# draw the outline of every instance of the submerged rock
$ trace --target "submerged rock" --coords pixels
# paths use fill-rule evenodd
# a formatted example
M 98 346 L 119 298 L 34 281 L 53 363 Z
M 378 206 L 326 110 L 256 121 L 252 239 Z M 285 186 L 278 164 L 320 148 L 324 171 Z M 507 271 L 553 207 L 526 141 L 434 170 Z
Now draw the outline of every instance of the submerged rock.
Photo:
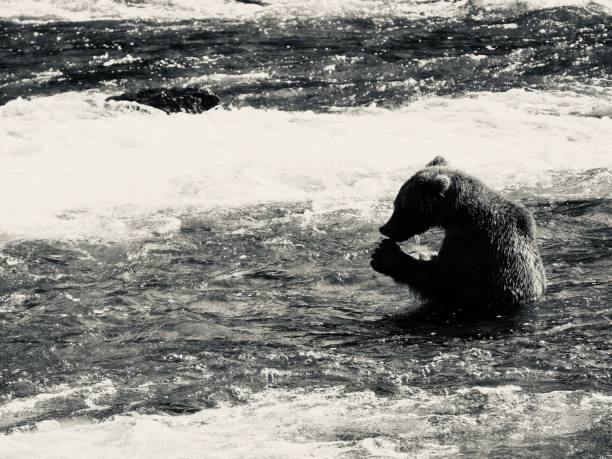
M 250 4 L 261 6 L 268 6 L 268 3 L 265 2 L 260 0 L 235 0 L 237 3 Z
M 155 88 L 153 89 L 146 89 L 136 92 L 127 92 L 120 95 L 110 97 L 106 100 L 135 102 L 162 110 L 167 113 L 185 112 L 195 114 L 206 111 L 220 104 L 220 99 L 215 95 L 205 90 L 197 88 Z

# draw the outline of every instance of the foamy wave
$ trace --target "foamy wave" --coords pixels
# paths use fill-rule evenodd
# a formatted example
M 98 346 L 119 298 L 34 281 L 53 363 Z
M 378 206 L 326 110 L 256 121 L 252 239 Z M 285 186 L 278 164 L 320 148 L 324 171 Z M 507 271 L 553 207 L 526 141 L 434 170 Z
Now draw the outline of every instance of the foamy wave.
M 371 392 L 347 392 L 340 388 L 305 391 L 268 390 L 256 395 L 245 405 L 219 407 L 184 416 L 134 415 L 118 416 L 99 423 L 44 421 L 31 431 L 0 436 L 0 450 L 9 457 L 31 458 L 68 457 L 108 458 L 120 456 L 133 458 L 146 457 L 205 457 L 216 458 L 260 457 L 290 458 L 295 457 L 433 457 L 454 457 L 459 453 L 466 438 L 482 453 L 493 452 L 499 446 L 520 448 L 534 443 L 545 444 L 563 436 L 587 430 L 612 408 L 612 397 L 596 394 L 554 391 L 543 394 L 529 394 L 515 386 L 504 386 L 449 390 L 445 395 L 436 395 L 417 388 L 405 387 L 400 398 L 379 397 Z
M 108 396 L 112 396 L 116 392 L 116 388 L 110 380 L 107 379 L 96 383 L 70 387 L 66 385 L 61 385 L 51 388 L 47 391 L 28 398 L 9 399 L 0 406 L 0 427 L 4 428 L 12 423 L 19 421 L 26 421 L 33 418 L 40 418 L 41 413 L 47 413 L 57 407 L 71 401 L 78 400 L 90 410 L 99 410 L 105 407 L 103 402 Z M 47 421 L 44 426 L 49 425 Z
M 451 2 L 423 0 L 408 0 L 392 2 L 384 0 L 263 0 L 259 2 L 248 2 L 228 0 L 208 0 L 204 2 L 196 0 L 150 0 L 134 2 L 117 0 L 0 0 L 0 17 L 15 20 L 51 21 L 55 20 L 80 21 L 110 19 L 185 20 L 214 18 L 215 19 L 251 19 L 277 17 L 283 20 L 304 17 L 396 17 L 419 18 L 430 16 L 442 16 L 449 17 L 500 12 L 512 13 L 561 6 L 577 6 L 608 11 L 612 11 L 612 0 L 532 0 L 517 2 L 513 0 L 460 0 Z
M 99 237 L 119 238 L 140 236 L 155 231 L 172 231 L 181 226 L 172 211 L 255 205 L 268 202 L 311 202 L 315 213 L 341 208 L 366 209 L 376 200 L 392 198 L 402 181 L 437 154 L 444 154 L 453 165 L 472 173 L 499 190 L 521 186 L 546 187 L 553 196 L 560 171 L 581 171 L 612 166 L 609 148 L 612 143 L 612 119 L 589 116 L 594 107 L 610 104 L 610 95 L 582 96 L 572 93 L 513 90 L 506 93 L 487 93 L 452 99 L 438 97 L 424 98 L 400 110 L 367 109 L 331 114 L 271 111 L 251 109 L 229 110 L 218 109 L 199 115 L 177 114 L 169 116 L 157 110 L 137 111 L 129 104 L 105 101 L 106 93 L 69 93 L 29 100 L 17 99 L 0 108 L 0 153 L 3 165 L 0 175 L 0 232 L 6 237 L 52 237 L 66 238 Z M 588 197 L 610 195 L 609 179 L 594 187 L 595 182 L 581 192 Z
M 196 77 L 186 78 L 181 82 L 184 86 L 203 85 L 209 84 L 212 82 L 241 82 L 250 83 L 263 80 L 268 80 L 271 78 L 270 74 L 263 72 L 249 72 L 251 73 L 233 74 L 212 73 L 213 74 Z

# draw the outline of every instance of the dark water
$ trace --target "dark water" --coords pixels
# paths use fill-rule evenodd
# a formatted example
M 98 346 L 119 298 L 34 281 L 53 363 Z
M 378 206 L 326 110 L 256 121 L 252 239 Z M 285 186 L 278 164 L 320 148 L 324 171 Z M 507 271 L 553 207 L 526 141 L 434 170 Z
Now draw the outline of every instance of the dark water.
M 394 17 L 382 18 L 340 18 L 239 21 L 206 20 L 171 23 L 136 21 L 54 22 L 41 24 L 0 23 L 0 105 L 17 97 L 47 95 L 76 90 L 101 89 L 111 92 L 166 86 L 200 86 L 213 90 L 225 105 L 323 111 L 338 107 L 377 105 L 394 108 L 423 95 L 458 95 L 468 91 L 502 91 L 514 88 L 565 88 L 596 93 L 598 88 L 610 87 L 612 68 L 612 17 L 597 8 L 564 7 L 497 16 L 458 18 L 431 18 L 415 20 Z M 576 81 L 592 85 L 591 89 L 577 87 Z M 264 74 L 264 78 L 247 75 Z

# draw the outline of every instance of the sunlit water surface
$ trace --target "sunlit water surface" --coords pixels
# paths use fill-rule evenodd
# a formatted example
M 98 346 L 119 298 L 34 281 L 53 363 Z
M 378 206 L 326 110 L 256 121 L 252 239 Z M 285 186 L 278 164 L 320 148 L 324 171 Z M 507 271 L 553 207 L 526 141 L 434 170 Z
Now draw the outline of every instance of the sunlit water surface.
M 612 170 L 611 18 L 607 4 L 444 2 L 249 2 L 134 1 L 16 2 L 0 0 L 0 195 L 0 457 L 442 457 L 604 457 L 611 453 L 612 393 L 610 370 Z M 425 311 L 408 289 L 372 272 L 368 260 L 401 182 L 438 153 L 532 211 L 549 283 L 544 301 L 493 316 L 482 309 Z M 108 96 L 145 88 L 185 86 L 212 90 L 221 98 L 222 107 L 199 115 L 167 114 L 136 104 L 105 101 Z M 435 229 L 402 245 L 406 251 L 425 256 L 437 250 L 443 235 Z

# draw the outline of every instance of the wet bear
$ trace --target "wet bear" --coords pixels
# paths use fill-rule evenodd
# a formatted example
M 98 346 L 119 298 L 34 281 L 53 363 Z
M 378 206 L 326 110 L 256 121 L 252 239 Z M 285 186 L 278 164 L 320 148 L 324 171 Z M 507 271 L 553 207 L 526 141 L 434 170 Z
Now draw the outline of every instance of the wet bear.
M 462 172 L 449 168 L 443 157 L 437 157 L 402 185 L 395 201 L 393 213 L 388 222 L 380 228 L 380 232 L 389 239 L 384 239 L 372 254 L 371 267 L 378 272 L 392 277 L 395 281 L 406 284 L 419 295 L 429 300 L 457 303 L 486 304 L 493 306 L 517 305 L 543 296 L 546 282 L 544 270 L 535 240 L 535 222 L 525 208 L 506 199 L 486 186 L 477 179 Z M 417 259 L 403 252 L 397 244 L 434 227 L 444 228 L 445 236 L 438 254 L 430 260 Z

